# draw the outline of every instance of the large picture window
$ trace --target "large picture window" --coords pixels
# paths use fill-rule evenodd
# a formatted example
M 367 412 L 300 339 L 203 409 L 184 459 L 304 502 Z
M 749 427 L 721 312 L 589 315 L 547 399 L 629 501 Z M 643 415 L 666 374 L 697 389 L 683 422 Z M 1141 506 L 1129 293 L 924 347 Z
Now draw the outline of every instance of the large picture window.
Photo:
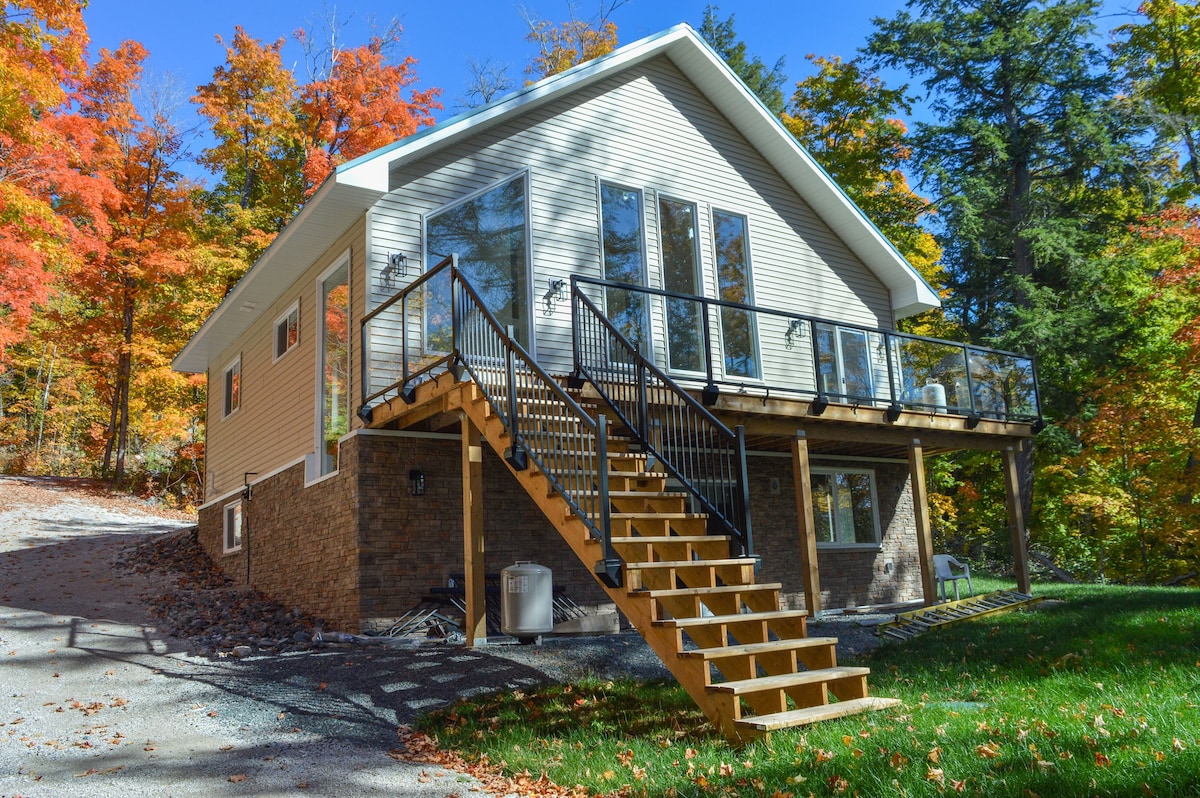
M 742 216 L 716 210 L 712 211 L 715 258 L 720 299 L 753 306 L 753 296 L 750 278 L 749 249 L 747 237 L 747 219 Z M 761 376 L 755 318 L 752 312 L 735 308 L 721 307 L 722 340 L 726 375 L 757 379 Z
M 529 312 L 526 175 L 522 174 L 472 197 L 429 215 L 426 220 L 426 267 L 431 268 L 452 254 L 458 257 L 458 267 L 489 309 L 503 325 L 512 325 L 517 340 L 528 348 L 531 334 Z M 437 279 L 426 293 L 426 350 L 432 352 L 448 352 L 452 347 L 449 281 Z
M 832 469 L 812 468 L 811 479 L 815 535 L 818 544 L 837 545 L 879 546 L 881 541 L 874 476 L 874 472 L 866 469 Z
M 637 287 L 645 286 L 644 225 L 643 220 L 642 195 L 640 191 L 602 183 L 600 188 L 603 273 L 605 280 Z M 625 337 L 644 354 L 648 351 L 649 338 L 647 309 L 644 294 L 610 286 L 605 293 L 605 311 L 609 319 Z
M 663 265 L 664 288 L 669 291 L 698 297 L 701 292 L 698 257 L 697 209 L 695 205 L 661 197 L 658 203 Z M 702 314 L 703 306 L 698 302 L 675 298 L 667 298 L 667 330 L 669 367 L 676 371 L 700 372 L 705 370 Z
M 322 476 L 338 469 L 338 439 L 349 431 L 350 407 L 350 327 L 349 260 L 344 258 L 341 263 L 325 275 L 319 282 L 318 297 L 319 301 L 318 316 L 321 327 L 319 337 L 322 344 L 318 351 L 321 394 L 319 398 L 320 409 L 318 439 Z

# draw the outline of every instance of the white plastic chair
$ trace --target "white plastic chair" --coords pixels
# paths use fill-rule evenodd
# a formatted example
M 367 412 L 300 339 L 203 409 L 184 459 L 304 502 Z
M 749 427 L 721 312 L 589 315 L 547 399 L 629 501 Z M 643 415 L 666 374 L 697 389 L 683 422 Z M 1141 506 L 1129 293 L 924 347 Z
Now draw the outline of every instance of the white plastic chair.
M 968 587 L 968 595 L 973 597 L 973 589 L 970 578 L 969 565 L 961 562 L 949 555 L 940 554 L 933 556 L 936 578 L 943 602 L 947 601 L 946 582 L 952 583 L 954 589 L 955 601 L 959 600 L 959 589 L 957 584 L 958 580 L 966 579 Z M 955 573 L 953 568 L 958 568 L 959 572 Z

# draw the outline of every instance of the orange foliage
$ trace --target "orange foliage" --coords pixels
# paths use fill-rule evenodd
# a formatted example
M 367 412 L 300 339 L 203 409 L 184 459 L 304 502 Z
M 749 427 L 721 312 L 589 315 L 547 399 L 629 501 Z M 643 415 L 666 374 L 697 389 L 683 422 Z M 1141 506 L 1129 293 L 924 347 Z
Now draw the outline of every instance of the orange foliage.
M 306 149 L 304 172 L 306 196 L 311 195 L 337 166 L 416 132 L 419 127 L 434 124 L 433 111 L 441 109 L 440 89 L 412 90 L 405 99 L 403 90 L 416 82 L 415 59 L 411 56 L 398 63 L 388 63 L 385 48 L 399 39 L 399 27 L 386 37 L 374 36 L 368 44 L 334 53 L 329 75 L 309 82 L 302 90 L 299 101 L 299 117 L 303 120 Z M 296 35 L 303 41 L 305 34 L 301 32 Z

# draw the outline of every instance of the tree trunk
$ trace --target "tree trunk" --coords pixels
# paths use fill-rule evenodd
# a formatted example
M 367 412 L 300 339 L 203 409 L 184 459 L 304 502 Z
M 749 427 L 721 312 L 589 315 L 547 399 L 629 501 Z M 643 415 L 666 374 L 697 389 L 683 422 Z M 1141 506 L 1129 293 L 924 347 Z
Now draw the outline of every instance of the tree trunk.
M 123 343 L 118 363 L 117 426 L 114 480 L 118 485 L 123 484 L 125 476 L 125 462 L 128 442 L 129 420 L 129 398 L 132 367 L 132 349 L 134 325 L 134 303 L 131 290 L 127 284 L 124 297 L 123 318 Z

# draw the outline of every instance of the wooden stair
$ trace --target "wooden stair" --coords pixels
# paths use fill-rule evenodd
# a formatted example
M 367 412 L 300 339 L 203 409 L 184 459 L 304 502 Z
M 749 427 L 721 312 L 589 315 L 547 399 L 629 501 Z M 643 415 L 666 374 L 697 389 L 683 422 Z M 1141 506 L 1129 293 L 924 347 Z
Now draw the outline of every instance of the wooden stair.
M 1035 597 L 1015 591 L 1002 590 L 897 614 L 894 621 L 878 625 L 877 632 L 881 637 L 906 641 L 937 627 L 999 613 L 1026 608 L 1042 600 L 1042 597 Z
M 780 609 L 780 585 L 755 583 L 755 559 L 732 556 L 729 537 L 706 534 L 707 516 L 687 511 L 688 493 L 667 490 L 667 474 L 651 470 L 648 457 L 626 441 L 609 439 L 607 469 L 613 548 L 622 560 L 620 588 L 599 583 L 714 725 L 731 741 L 745 741 L 777 730 L 900 704 L 898 700 L 869 697 L 867 687 L 868 668 L 839 668 L 836 659 L 836 638 L 806 636 L 806 612 Z M 603 546 L 531 459 L 526 469 L 506 465 L 589 570 L 603 555 Z M 514 445 L 501 420 L 475 384 L 467 381 L 449 388 L 461 394 L 447 403 L 461 409 L 501 458 Z M 565 424 L 572 420 L 557 418 L 548 403 L 541 402 L 528 410 L 544 423 Z

